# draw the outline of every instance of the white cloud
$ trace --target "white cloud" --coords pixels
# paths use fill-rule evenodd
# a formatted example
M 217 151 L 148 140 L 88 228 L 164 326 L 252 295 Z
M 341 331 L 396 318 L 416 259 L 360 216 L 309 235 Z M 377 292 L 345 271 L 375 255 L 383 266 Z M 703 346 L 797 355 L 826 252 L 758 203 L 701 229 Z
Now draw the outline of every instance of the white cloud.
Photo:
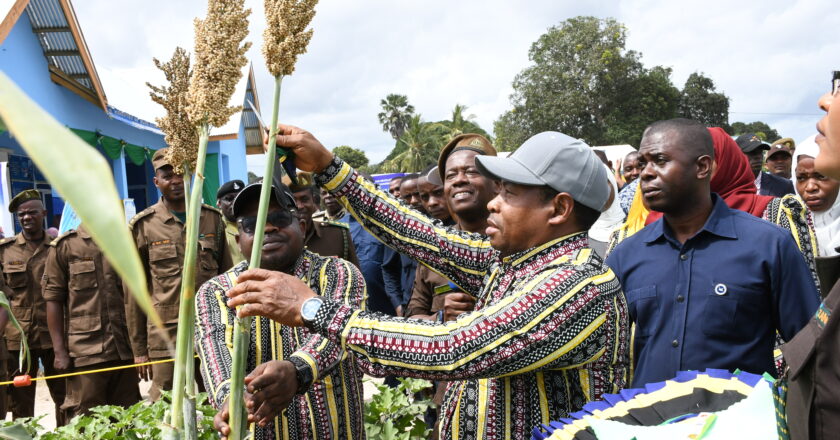
M 380 100 L 389 93 L 404 93 L 427 121 L 447 118 L 456 103 L 467 105 L 479 124 L 488 131 L 499 114 L 508 109 L 512 78 L 528 64 L 528 48 L 547 28 L 575 15 L 612 16 L 629 27 L 628 48 L 643 52 L 645 64 L 672 66 L 678 87 L 692 71 L 705 71 L 730 98 L 732 112 L 805 113 L 801 116 L 732 113 L 731 120 L 764 120 L 797 140 L 809 135 L 817 119 L 815 100 L 827 88 L 830 70 L 836 69 L 840 42 L 835 36 L 840 14 L 830 0 L 805 2 L 765 1 L 726 2 L 719 0 L 700 2 L 671 2 L 660 0 L 573 3 L 548 0 L 517 2 L 498 0 L 457 2 L 434 0 L 416 3 L 375 0 L 321 0 L 314 23 L 315 34 L 307 54 L 301 56 L 295 74 L 284 80 L 279 119 L 312 130 L 329 149 L 345 143 L 365 150 L 373 162 L 383 159 L 395 143 L 376 121 Z M 205 2 L 198 0 L 162 0 L 132 1 L 84 0 L 74 5 L 111 104 L 150 121 L 162 112 L 148 97 L 145 81 L 159 84 L 163 79 L 151 63 L 152 56 L 167 60 L 176 45 L 192 48 L 192 18 L 205 15 Z M 250 41 L 255 43 L 250 53 L 255 68 L 263 112 L 267 114 L 274 83 L 264 68 L 259 46 L 263 28 L 262 1 L 246 0 L 252 9 Z

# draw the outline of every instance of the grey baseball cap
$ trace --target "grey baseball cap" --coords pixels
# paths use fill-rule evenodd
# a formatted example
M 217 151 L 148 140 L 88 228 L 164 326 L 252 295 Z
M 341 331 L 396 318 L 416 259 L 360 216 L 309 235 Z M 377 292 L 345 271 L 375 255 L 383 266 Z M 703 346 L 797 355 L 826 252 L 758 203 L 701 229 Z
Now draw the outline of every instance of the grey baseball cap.
M 610 191 L 607 172 L 601 161 L 587 144 L 582 141 L 558 132 L 542 132 L 528 139 L 513 153 L 507 158 L 487 156 L 476 156 L 476 166 L 482 174 L 493 179 L 507 181 L 518 184 L 536 186 L 548 186 L 559 192 L 565 192 L 571 195 L 574 200 L 590 208 L 603 212 L 610 197 Z

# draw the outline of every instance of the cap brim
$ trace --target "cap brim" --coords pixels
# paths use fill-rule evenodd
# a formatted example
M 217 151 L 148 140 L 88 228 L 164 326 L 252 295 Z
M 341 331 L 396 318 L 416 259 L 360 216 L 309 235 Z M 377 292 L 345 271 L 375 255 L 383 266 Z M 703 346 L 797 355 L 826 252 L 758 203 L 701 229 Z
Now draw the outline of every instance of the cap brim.
M 242 213 L 248 203 L 254 199 L 258 200 L 261 192 L 262 184 L 260 183 L 255 183 L 248 185 L 239 192 L 233 202 L 232 207 L 234 218 L 238 218 Z M 282 207 L 290 208 L 284 204 L 282 196 L 280 192 L 276 187 L 272 185 L 272 198 Z
M 753 146 L 749 146 L 741 150 L 745 153 L 749 153 L 758 150 L 763 150 L 765 151 L 770 150 L 771 147 L 768 144 L 762 143 Z
M 496 180 L 502 180 L 518 184 L 536 186 L 543 186 L 548 185 L 514 158 L 510 157 L 505 158 L 490 156 L 476 156 L 475 161 L 477 167 L 480 173 L 486 177 Z

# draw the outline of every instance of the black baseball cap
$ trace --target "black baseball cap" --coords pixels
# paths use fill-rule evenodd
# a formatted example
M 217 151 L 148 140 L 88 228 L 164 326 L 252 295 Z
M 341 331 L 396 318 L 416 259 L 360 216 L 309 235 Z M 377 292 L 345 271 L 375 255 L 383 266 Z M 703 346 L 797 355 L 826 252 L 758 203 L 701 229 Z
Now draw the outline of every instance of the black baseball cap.
M 262 185 L 261 181 L 248 185 L 242 189 L 233 201 L 232 209 L 234 218 L 239 218 L 244 210 L 248 203 L 256 199 L 258 200 L 260 196 Z M 280 206 L 288 209 L 294 211 L 296 207 L 293 195 L 285 184 L 281 184 L 280 189 L 276 185 L 272 185 L 272 190 L 271 195 Z
M 752 133 L 748 133 L 740 136 L 736 139 L 736 142 L 744 154 L 749 153 L 757 149 L 765 150 L 769 150 L 771 148 L 769 144 L 760 139 L 756 134 Z

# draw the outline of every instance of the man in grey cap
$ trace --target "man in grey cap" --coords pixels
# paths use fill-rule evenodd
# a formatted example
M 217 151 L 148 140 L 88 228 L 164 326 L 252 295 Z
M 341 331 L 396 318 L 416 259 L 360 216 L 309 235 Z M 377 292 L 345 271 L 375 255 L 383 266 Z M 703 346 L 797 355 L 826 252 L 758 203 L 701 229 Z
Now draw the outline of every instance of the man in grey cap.
M 230 307 L 241 306 L 239 316 L 265 316 L 285 325 L 304 326 L 351 351 L 367 374 L 388 374 L 451 381 L 441 412 L 440 439 L 525 438 L 542 422 L 565 417 L 606 393 L 615 393 L 627 384 L 629 336 L 626 302 L 615 276 L 587 245 L 586 231 L 611 198 L 605 169 L 586 144 L 558 132 L 544 132 L 529 139 L 508 158 L 477 156 L 478 171 L 496 181 L 501 192 L 487 205 L 490 213 L 486 235 L 455 230 L 407 208 L 386 192 L 364 184 L 361 175 L 331 153 L 311 134 L 295 127 L 280 125 L 277 144 L 293 151 L 299 168 L 316 172 L 316 182 L 339 199 L 360 222 L 386 244 L 423 262 L 479 299 L 473 312 L 461 314 L 454 322 L 439 323 L 401 318 L 355 310 L 346 304 L 319 296 L 293 276 L 260 270 L 248 271 L 238 277 L 237 285 L 227 293 Z M 271 416 L 260 410 L 262 397 L 256 395 L 252 407 L 255 422 Z

